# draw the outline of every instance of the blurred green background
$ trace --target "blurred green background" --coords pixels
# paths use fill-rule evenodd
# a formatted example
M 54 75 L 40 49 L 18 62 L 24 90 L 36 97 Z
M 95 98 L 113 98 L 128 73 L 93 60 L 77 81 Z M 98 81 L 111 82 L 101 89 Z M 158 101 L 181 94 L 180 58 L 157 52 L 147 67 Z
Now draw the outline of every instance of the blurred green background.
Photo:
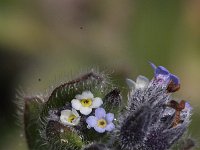
M 13 102 L 17 88 L 21 87 L 28 93 L 32 94 L 45 92 L 50 86 L 64 79 L 65 80 L 72 74 L 93 67 L 98 67 L 112 74 L 114 78 L 114 82 L 125 86 L 124 79 L 127 77 L 135 79 L 137 75 L 142 74 L 152 79 L 153 73 L 147 61 L 151 61 L 158 65 L 162 65 L 181 78 L 181 90 L 174 95 L 175 99 L 185 99 L 190 101 L 194 108 L 193 120 L 190 127 L 190 134 L 199 141 L 200 135 L 200 131 L 199 127 L 200 119 L 200 58 L 200 0 L 100 0 L 64 0 L 60 1 L 56 0 L 0 0 L 0 134 L 0 149 L 5 150 L 26 150 L 26 146 L 23 134 L 16 125 L 16 108 Z

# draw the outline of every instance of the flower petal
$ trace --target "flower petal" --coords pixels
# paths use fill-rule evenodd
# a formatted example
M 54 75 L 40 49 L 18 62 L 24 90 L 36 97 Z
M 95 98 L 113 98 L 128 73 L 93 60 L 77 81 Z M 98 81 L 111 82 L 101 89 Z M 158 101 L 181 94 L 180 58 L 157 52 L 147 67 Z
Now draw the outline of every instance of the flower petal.
M 191 110 L 192 110 L 192 107 L 189 102 L 186 101 L 185 106 L 186 109 Z
M 79 100 L 80 100 L 85 98 L 81 95 L 83 94 L 79 94 L 74 97 Z
M 74 125 L 72 123 L 68 122 L 69 115 L 63 114 L 67 111 L 64 112 L 63 110 L 61 113 L 60 120 L 60 122 L 64 125 Z M 71 113 L 70 112 L 70 114 L 71 114 Z
M 95 116 L 99 119 L 105 118 L 106 114 L 106 111 L 102 108 L 97 108 L 95 111 Z
M 101 128 L 97 126 L 94 127 L 94 128 L 97 132 L 102 133 L 106 132 L 105 131 L 105 128 Z
M 82 91 L 82 96 L 84 96 L 86 98 L 90 99 L 94 98 L 93 93 L 92 95 L 91 91 L 84 91 L 83 93 Z
M 61 116 L 60 118 L 60 122 L 64 125 L 68 125 L 73 126 L 74 124 L 67 121 L 68 118 L 64 117 L 66 116 Z
M 160 84 L 165 84 L 163 83 L 168 84 L 170 81 L 170 75 L 171 74 L 167 75 L 158 74 L 156 77 L 157 82 Z
M 130 79 L 126 79 L 126 82 L 129 88 L 129 89 L 133 89 L 137 86 L 136 85 L 135 81 L 134 81 Z
M 110 113 L 106 114 L 106 120 L 108 124 L 112 122 L 114 118 L 114 114 L 113 113 Z
M 95 127 L 97 124 L 97 118 L 94 116 L 90 116 L 86 119 L 86 123 L 87 123 L 89 127 Z
M 79 113 L 74 109 L 72 107 L 72 113 L 77 117 L 79 117 Z
M 72 123 L 74 126 L 79 124 L 80 120 L 81 117 L 79 117 L 75 118 L 72 122 Z
M 161 66 L 160 66 L 156 68 L 155 73 L 156 76 L 160 74 L 164 75 L 168 75 L 169 73 L 169 72 L 165 67 Z
M 81 107 L 80 110 L 81 114 L 88 115 L 92 112 L 92 108 L 88 107 Z
M 139 75 L 136 80 L 136 88 L 139 89 L 144 89 L 148 86 L 149 82 L 149 79 L 144 76 L 140 75 Z
M 103 103 L 102 99 L 98 97 L 92 99 L 93 101 L 91 107 L 92 108 L 96 108 L 100 107 Z
M 106 131 L 113 131 L 111 130 L 115 129 L 115 125 L 113 123 L 109 123 L 106 127 L 106 129 L 105 127 Z
M 61 115 L 60 118 L 61 123 L 65 124 L 66 122 L 67 124 L 67 117 L 63 115 Z
M 72 113 L 72 111 L 67 109 L 68 110 L 62 110 L 61 112 L 61 116 L 67 117 L 68 118 Z
M 92 99 L 94 97 L 92 93 L 89 91 L 83 91 L 82 94 L 79 94 L 75 96 L 75 98 L 80 100 L 83 99 Z
M 180 80 L 176 75 L 172 74 L 170 74 L 170 78 L 173 82 L 174 83 L 177 85 L 180 84 Z
M 154 70 L 156 70 L 157 67 L 154 63 L 150 62 L 149 63 Z
M 77 99 L 73 99 L 71 102 L 73 108 L 77 110 L 81 110 L 80 109 L 82 106 L 79 100 Z

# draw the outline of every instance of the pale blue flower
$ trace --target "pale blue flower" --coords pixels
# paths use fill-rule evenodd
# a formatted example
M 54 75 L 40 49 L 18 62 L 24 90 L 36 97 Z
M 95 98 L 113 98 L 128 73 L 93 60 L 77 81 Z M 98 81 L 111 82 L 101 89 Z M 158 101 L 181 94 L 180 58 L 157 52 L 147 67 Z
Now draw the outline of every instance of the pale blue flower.
M 95 116 L 89 116 L 86 120 L 87 125 L 88 123 L 88 128 L 94 128 L 97 132 L 102 133 L 104 133 L 106 131 L 112 131 L 115 127 L 115 126 L 112 122 L 114 118 L 114 114 L 112 113 L 107 113 L 106 115 L 106 111 L 102 108 L 99 108 L 95 110 Z

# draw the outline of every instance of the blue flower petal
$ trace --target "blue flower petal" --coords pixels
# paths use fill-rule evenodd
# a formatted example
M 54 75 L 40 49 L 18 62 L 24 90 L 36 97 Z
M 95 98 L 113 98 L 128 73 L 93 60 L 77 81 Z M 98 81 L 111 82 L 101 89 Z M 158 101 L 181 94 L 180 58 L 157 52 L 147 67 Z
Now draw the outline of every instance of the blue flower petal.
M 106 114 L 106 111 L 102 108 L 97 108 L 95 111 L 95 116 L 99 119 L 105 118 Z
M 180 84 L 180 80 L 176 75 L 170 74 L 170 78 L 173 82 L 174 83 L 177 85 Z
M 185 108 L 189 110 L 192 110 L 192 108 L 189 102 L 186 102 L 185 104 Z
M 160 66 L 156 68 L 155 73 L 156 76 L 160 74 L 165 75 L 169 75 L 169 71 L 164 67 L 162 66 Z
M 87 123 L 89 127 L 95 127 L 97 124 L 97 118 L 94 116 L 90 116 L 86 119 L 86 123 Z
M 151 62 L 149 62 L 149 63 L 154 70 L 156 70 L 156 68 L 157 68 L 155 64 Z
M 110 113 L 106 114 L 106 120 L 108 124 L 112 122 L 114 118 L 114 114 L 113 113 Z
M 101 128 L 97 126 L 94 127 L 94 128 L 97 132 L 102 133 L 106 132 L 105 131 L 105 128 Z
M 115 125 L 113 123 L 109 123 L 106 127 L 106 131 L 113 131 L 111 130 L 115 129 Z

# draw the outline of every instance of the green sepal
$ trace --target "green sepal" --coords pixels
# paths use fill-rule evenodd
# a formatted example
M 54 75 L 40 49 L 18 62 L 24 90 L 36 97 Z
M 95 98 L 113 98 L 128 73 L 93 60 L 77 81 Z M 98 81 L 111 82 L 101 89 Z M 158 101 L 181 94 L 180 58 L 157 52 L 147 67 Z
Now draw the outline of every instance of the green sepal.
M 40 135 L 39 128 L 40 124 L 39 120 L 42 106 L 42 100 L 41 100 L 37 97 L 28 97 L 24 98 L 24 117 L 24 124 L 25 134 L 28 146 L 30 150 L 44 150 L 42 149 L 44 148 L 40 147 L 42 143 L 41 144 L 42 139 Z

